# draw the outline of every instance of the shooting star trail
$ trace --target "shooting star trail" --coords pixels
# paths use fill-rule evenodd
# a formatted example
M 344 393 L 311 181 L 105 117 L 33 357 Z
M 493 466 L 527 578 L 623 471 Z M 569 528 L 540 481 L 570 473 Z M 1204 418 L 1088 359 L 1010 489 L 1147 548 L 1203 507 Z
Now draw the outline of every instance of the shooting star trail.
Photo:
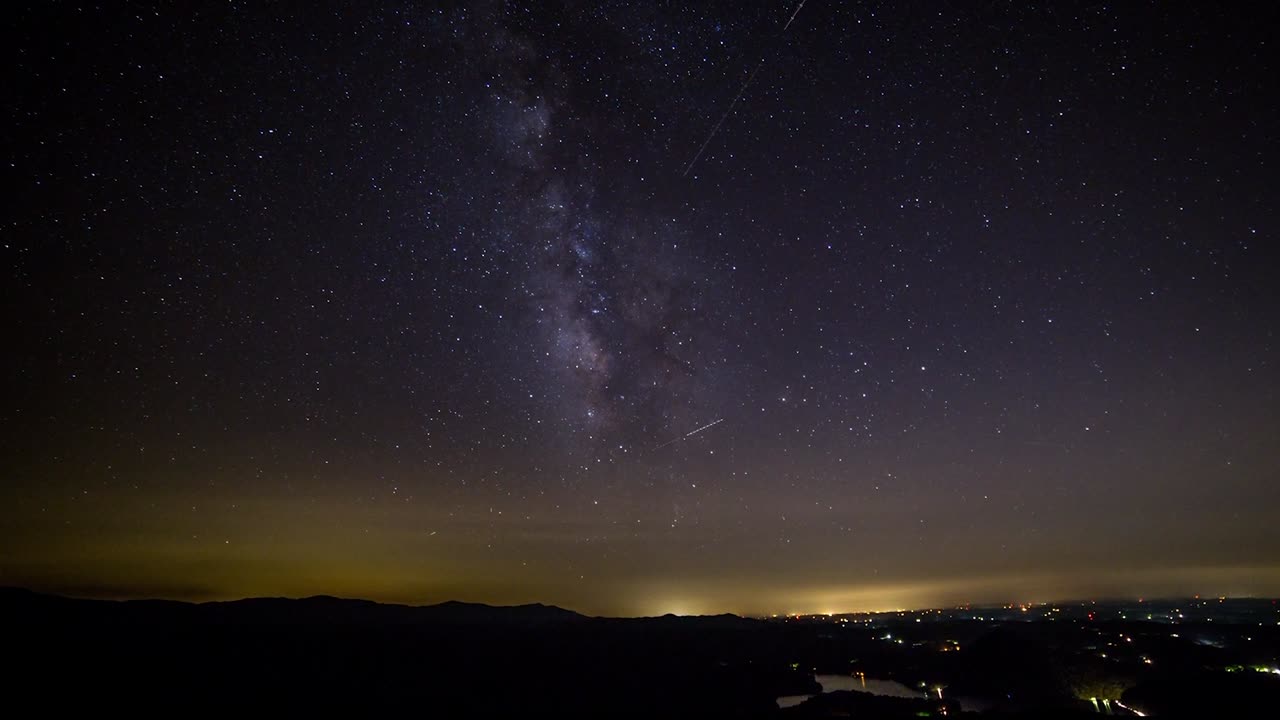
M 800 4 L 793 13 L 784 27 L 783 29 L 784 33 L 802 9 L 804 5 L 807 0 L 801 0 Z
M 666 442 L 654 448 L 656 450 L 661 449 L 665 447 L 702 432 L 724 421 L 724 418 L 721 418 L 698 428 L 682 436 Z
M 757 65 L 740 89 L 728 108 L 719 120 L 698 151 L 682 173 L 682 177 L 686 177 L 691 169 L 696 163 L 719 130 L 742 96 L 748 86 L 754 78 L 764 63 L 763 58 Z
M 711 141 L 716 135 L 727 118 L 732 112 L 748 87 L 765 62 L 764 58 L 761 58 L 747 79 L 740 88 L 737 94 L 697 152 L 684 169 L 681 177 L 686 177 L 692 168 L 703 154 Z M 783 33 L 787 30 L 808 0 L 801 0 L 799 5 L 784 26 Z

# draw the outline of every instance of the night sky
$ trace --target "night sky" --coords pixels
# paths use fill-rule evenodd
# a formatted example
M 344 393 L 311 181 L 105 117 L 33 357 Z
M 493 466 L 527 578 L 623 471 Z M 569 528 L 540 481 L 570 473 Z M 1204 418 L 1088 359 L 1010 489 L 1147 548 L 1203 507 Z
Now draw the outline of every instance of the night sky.
M 6 24 L 3 403 L 0 407 L 0 583 L 86 596 L 203 599 L 322 593 L 400 602 L 547 602 L 594 614 L 817 612 L 1116 595 L 1280 593 L 1280 283 L 1276 34 L 1252 12 L 1206 3 L 807 3 L 491 3 L 267 7 L 240 3 L 97 6 L 50 2 L 12 11 Z

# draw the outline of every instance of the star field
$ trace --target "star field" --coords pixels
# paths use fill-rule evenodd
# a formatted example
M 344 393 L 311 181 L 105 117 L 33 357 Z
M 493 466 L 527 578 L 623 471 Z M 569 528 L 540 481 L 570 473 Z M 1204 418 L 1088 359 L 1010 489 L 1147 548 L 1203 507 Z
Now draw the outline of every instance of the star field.
M 1269 35 L 1248 13 L 1194 4 L 957 5 L 813 2 L 790 4 L 477 3 L 288 9 L 231 3 L 113 8 L 49 2 L 15 11 L 6 50 L 13 80 L 4 118 L 9 209 L 4 226 L 6 389 L 0 423 L 7 479 L 0 488 L 0 584 L 110 597 L 210 598 L 328 593 L 399 601 L 549 602 L 592 613 L 829 611 L 1110 594 L 1280 593 L 1276 237 L 1277 116 Z

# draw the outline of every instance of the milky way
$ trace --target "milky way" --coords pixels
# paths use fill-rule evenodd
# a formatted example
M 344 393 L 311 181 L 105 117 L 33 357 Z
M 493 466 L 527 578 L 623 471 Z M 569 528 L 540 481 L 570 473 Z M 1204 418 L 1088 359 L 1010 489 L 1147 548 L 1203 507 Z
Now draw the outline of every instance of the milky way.
M 600 150 L 592 138 L 608 135 L 610 128 L 574 112 L 578 88 L 557 59 L 528 38 L 503 32 L 490 42 L 499 64 L 492 87 L 492 133 L 506 163 L 500 195 L 506 208 L 499 231 L 518 265 L 518 284 L 547 351 L 543 369 L 566 389 L 564 410 L 568 427 L 612 443 L 658 437 L 689 417 L 710 369 L 705 354 L 711 332 L 699 319 L 719 314 L 706 306 L 706 289 L 717 284 L 690 246 L 688 235 L 675 220 L 661 218 L 622 197 L 617 175 L 604 172 L 591 156 Z

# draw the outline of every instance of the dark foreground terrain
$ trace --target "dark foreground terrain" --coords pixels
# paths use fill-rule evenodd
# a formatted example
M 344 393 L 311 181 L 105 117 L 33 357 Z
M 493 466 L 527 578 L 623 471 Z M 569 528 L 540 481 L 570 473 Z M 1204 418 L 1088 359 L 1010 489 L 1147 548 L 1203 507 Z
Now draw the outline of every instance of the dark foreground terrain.
M 605 619 L 540 605 L 502 608 L 456 603 L 414 608 L 324 597 L 195 604 L 161 601 L 95 602 L 0 588 L 7 706 L 40 707 L 43 714 L 90 709 L 146 714 L 392 712 L 441 717 L 836 717 L 901 718 L 954 716 L 1089 717 L 1099 713 L 1210 718 L 1269 716 L 1280 701 L 1280 616 L 1272 600 L 1185 601 L 1162 603 L 1047 606 L 755 620 L 736 617 Z M 778 697 L 804 695 L 793 708 L 778 709 Z

